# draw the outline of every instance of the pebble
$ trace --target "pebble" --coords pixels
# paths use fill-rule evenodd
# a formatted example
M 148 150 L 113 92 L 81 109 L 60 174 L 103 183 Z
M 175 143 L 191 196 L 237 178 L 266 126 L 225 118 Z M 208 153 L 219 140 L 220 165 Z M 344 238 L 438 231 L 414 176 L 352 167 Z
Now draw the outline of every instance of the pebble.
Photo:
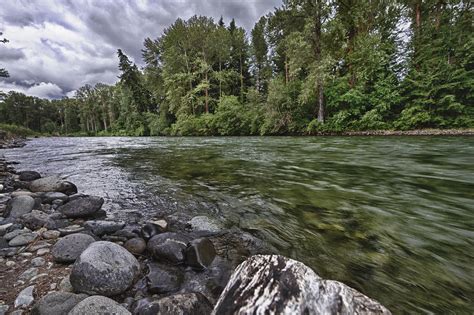
M 42 248 L 38 250 L 37 253 L 38 256 L 42 256 L 50 252 L 50 249 L 46 248 Z
M 77 233 L 81 232 L 85 230 L 85 228 L 78 225 L 72 225 L 65 228 L 61 228 L 57 230 L 59 231 L 61 236 L 69 235 L 70 234 Z
M 65 292 L 73 292 L 73 288 L 70 282 L 69 276 L 66 276 L 66 277 L 62 279 L 59 285 L 59 290 Z
M 17 229 L 6 234 L 2 237 L 6 240 L 9 241 L 13 239 L 19 235 L 28 233 L 32 232 L 30 229 L 26 228 L 22 229 Z M 8 227 L 7 228 L 8 230 Z
M 31 262 L 32 266 L 36 267 L 40 267 L 44 265 L 45 265 L 46 262 L 44 258 L 40 257 L 37 257 L 31 260 Z
M 34 277 L 38 274 L 38 268 L 34 267 L 28 269 L 21 274 L 18 279 L 20 280 L 27 281 L 28 281 Z
M 34 299 L 33 295 L 34 287 L 35 286 L 29 286 L 21 291 L 18 296 L 15 300 L 14 302 L 14 306 L 15 308 L 24 307 L 28 307 L 33 303 Z
M 41 273 L 43 274 L 36 275 L 35 277 L 31 278 L 30 282 L 33 282 L 40 278 L 44 277 L 48 277 L 49 275 L 45 273 Z
M 46 242 L 38 242 L 34 245 L 29 247 L 29 251 L 33 252 L 38 250 L 39 249 L 49 247 L 52 245 Z
M 12 261 L 7 261 L 6 264 L 6 266 L 10 268 L 16 265 L 16 262 Z
M 15 237 L 9 241 L 9 246 L 14 247 L 26 245 L 32 242 L 36 239 L 38 235 L 35 233 L 24 233 L 26 234 L 22 234 Z
M 25 253 L 20 253 L 19 256 L 25 257 L 29 257 L 33 256 L 33 254 L 29 252 L 23 252 Z
M 45 239 L 57 239 L 60 235 L 61 234 L 60 231 L 53 230 L 49 230 L 44 232 L 43 231 L 42 237 Z

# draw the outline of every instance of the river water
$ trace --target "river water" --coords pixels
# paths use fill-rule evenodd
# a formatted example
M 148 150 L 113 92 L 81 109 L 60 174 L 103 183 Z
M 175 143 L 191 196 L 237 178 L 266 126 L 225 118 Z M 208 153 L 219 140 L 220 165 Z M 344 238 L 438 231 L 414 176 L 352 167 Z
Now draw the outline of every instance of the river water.
M 323 277 L 342 281 L 385 304 L 395 313 L 472 313 L 474 306 L 474 137 L 261 137 L 237 138 L 48 138 L 32 139 L 24 148 L 5 150 L 5 157 L 19 162 L 18 170 L 37 170 L 44 174 L 58 174 L 75 183 L 81 192 L 102 196 L 106 199 L 105 209 L 118 218 L 133 216 L 152 217 L 161 213 L 182 213 L 211 216 L 229 227 L 236 225 L 269 242 L 278 252 L 305 262 Z

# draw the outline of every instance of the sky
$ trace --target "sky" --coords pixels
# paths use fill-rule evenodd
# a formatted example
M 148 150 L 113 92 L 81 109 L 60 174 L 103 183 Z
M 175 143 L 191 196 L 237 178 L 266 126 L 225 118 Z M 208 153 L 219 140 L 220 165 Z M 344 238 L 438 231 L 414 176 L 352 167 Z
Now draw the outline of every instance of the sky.
M 4 33 L 0 39 L 6 38 L 10 41 L 5 44 L 0 43 L 0 68 L 7 68 L 11 77 L 0 80 L 0 91 L 18 91 L 28 95 L 51 99 L 74 95 L 74 91 L 85 84 L 95 84 L 99 82 L 110 84 L 116 83 L 119 73 L 116 52 L 119 47 L 138 65 L 142 65 L 141 51 L 145 37 L 156 38 L 161 35 L 163 30 L 174 22 L 178 17 L 186 19 L 194 15 L 204 15 L 213 17 L 216 21 L 222 16 L 227 25 L 233 17 L 237 24 L 250 31 L 257 19 L 281 5 L 281 0 L 27 0 L 0 0 L 0 32 Z

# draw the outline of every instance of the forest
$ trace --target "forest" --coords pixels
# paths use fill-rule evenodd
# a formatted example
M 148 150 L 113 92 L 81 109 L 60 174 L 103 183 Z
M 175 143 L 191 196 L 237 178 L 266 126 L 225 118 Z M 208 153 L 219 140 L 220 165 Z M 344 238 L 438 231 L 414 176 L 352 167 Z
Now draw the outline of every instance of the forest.
M 158 135 L 308 135 L 329 132 L 368 130 L 405 130 L 431 128 L 474 128 L 474 9 L 471 0 L 378 0 L 368 1 L 346 0 L 287 0 L 272 12 L 260 18 L 249 33 L 233 21 L 216 20 L 203 16 L 194 16 L 187 20 L 178 19 L 155 38 L 145 38 L 142 50 L 143 67 L 139 67 L 121 49 L 117 50 L 119 77 L 116 84 L 85 85 L 77 90 L 74 97 L 51 100 L 38 98 L 15 92 L 2 93 L 0 97 L 0 124 L 18 125 L 40 133 L 72 135 L 126 135 L 135 136 Z M 0 69 L 0 76 L 8 76 L 6 69 Z

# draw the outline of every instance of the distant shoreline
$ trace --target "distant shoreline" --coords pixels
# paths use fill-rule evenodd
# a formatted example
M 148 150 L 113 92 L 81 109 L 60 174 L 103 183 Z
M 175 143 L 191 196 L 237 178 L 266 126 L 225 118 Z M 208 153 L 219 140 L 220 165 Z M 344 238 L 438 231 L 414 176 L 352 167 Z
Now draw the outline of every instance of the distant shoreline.
M 474 136 L 474 129 L 418 129 L 416 130 L 409 130 L 405 131 L 395 130 L 384 130 L 362 131 L 352 131 L 330 132 L 324 132 L 316 133 L 309 136 Z

